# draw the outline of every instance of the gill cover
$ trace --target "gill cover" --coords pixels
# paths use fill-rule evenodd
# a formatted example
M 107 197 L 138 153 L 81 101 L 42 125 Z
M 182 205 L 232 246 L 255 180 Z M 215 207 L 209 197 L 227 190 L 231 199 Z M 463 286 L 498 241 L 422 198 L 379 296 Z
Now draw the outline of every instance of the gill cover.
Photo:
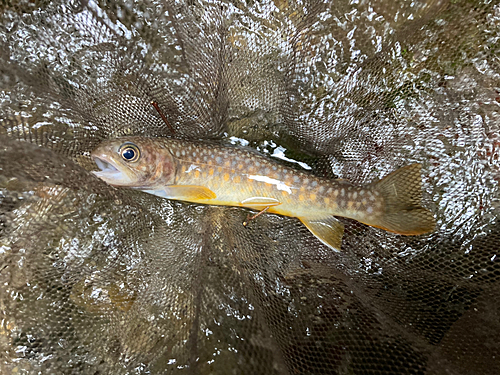
M 120 138 L 104 142 L 95 149 L 91 155 L 93 159 L 101 171 L 93 172 L 96 176 L 111 185 L 133 188 L 144 190 L 156 190 L 156 188 L 174 183 L 175 179 L 175 162 L 168 148 L 162 146 L 162 140 L 139 137 L 129 137 L 127 138 Z

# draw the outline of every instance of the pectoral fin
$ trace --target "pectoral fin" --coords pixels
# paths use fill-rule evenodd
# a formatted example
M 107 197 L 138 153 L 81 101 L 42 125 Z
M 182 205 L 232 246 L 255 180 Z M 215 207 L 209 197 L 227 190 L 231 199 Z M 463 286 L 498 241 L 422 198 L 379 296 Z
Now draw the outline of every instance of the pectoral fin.
M 281 202 L 273 198 L 263 197 L 251 197 L 244 200 L 240 203 L 242 207 L 244 207 L 257 210 L 262 210 L 268 207 L 276 206 L 281 204 Z
M 329 247 L 335 251 L 340 251 L 344 229 L 344 225 L 333 216 L 322 218 L 316 218 L 298 217 L 301 221 L 321 242 Z
M 209 200 L 216 198 L 216 194 L 211 190 L 203 186 L 189 185 L 168 185 L 164 189 L 154 190 L 143 190 L 144 192 L 166 198 L 178 200 L 182 200 L 191 202 L 195 202 Z

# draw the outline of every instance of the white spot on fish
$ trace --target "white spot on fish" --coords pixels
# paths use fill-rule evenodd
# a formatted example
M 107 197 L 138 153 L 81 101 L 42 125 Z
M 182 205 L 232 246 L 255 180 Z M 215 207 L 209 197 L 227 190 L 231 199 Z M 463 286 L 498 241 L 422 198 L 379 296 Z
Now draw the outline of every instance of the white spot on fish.
M 353 200 L 354 199 L 357 199 L 357 192 L 354 192 L 352 195 Z
M 222 162 L 222 158 L 219 156 L 218 156 L 215 158 L 217 163 L 221 163 Z
M 366 209 L 366 210 L 368 214 L 372 214 L 373 212 L 373 208 L 370 206 L 369 205 Z
M 291 188 L 291 187 L 282 182 L 282 181 L 270 178 L 266 176 L 254 175 L 249 175 L 248 178 L 254 180 L 267 183 L 270 184 L 275 185 L 278 190 L 285 191 L 289 193 L 290 194 L 292 193 Z
M 178 150 L 175 152 L 176 157 L 180 157 L 180 154 Z
M 324 186 L 320 186 L 318 190 L 319 193 L 323 193 L 325 189 L 325 187 Z
M 340 192 L 341 196 L 344 196 L 345 194 L 345 190 L 343 187 Z
M 187 169 L 185 173 L 189 173 L 194 170 L 196 170 L 201 171 L 199 167 L 197 165 L 191 164 L 189 168 Z

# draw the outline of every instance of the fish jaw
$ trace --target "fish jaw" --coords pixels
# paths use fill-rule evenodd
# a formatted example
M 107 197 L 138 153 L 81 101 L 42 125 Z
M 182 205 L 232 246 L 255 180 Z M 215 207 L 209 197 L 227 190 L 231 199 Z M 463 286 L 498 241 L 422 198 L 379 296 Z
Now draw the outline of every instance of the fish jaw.
M 92 173 L 97 177 L 107 183 L 113 186 L 134 186 L 136 181 L 131 176 L 126 173 L 117 165 L 111 160 L 96 156 L 92 156 L 94 161 L 100 169 L 100 171 L 93 171 Z

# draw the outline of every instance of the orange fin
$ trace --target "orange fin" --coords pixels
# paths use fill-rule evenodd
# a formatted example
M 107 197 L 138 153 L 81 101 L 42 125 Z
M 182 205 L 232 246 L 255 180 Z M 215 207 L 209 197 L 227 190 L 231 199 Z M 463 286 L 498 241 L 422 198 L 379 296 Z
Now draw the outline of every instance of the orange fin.
M 315 218 L 313 219 L 305 217 L 298 217 L 301 221 L 321 242 L 329 247 L 333 250 L 338 252 L 341 251 L 341 246 L 344 229 L 344 225 L 338 220 L 332 216 L 322 218 Z
M 384 198 L 385 205 L 383 214 L 375 219 L 370 225 L 403 235 L 418 235 L 434 231 L 436 223 L 432 212 L 426 209 L 421 206 L 422 193 L 421 164 L 413 164 L 396 170 L 381 180 L 373 184 L 374 190 L 379 192 Z
M 276 199 L 272 198 L 264 197 L 250 197 L 239 203 L 243 207 L 254 209 L 259 211 L 267 207 L 269 207 L 276 206 L 281 204 L 281 202 Z
M 211 190 L 203 186 L 189 185 L 170 185 L 160 190 L 143 190 L 144 192 L 166 198 L 178 200 L 182 200 L 191 202 L 195 202 L 214 199 L 216 198 L 216 194 Z

